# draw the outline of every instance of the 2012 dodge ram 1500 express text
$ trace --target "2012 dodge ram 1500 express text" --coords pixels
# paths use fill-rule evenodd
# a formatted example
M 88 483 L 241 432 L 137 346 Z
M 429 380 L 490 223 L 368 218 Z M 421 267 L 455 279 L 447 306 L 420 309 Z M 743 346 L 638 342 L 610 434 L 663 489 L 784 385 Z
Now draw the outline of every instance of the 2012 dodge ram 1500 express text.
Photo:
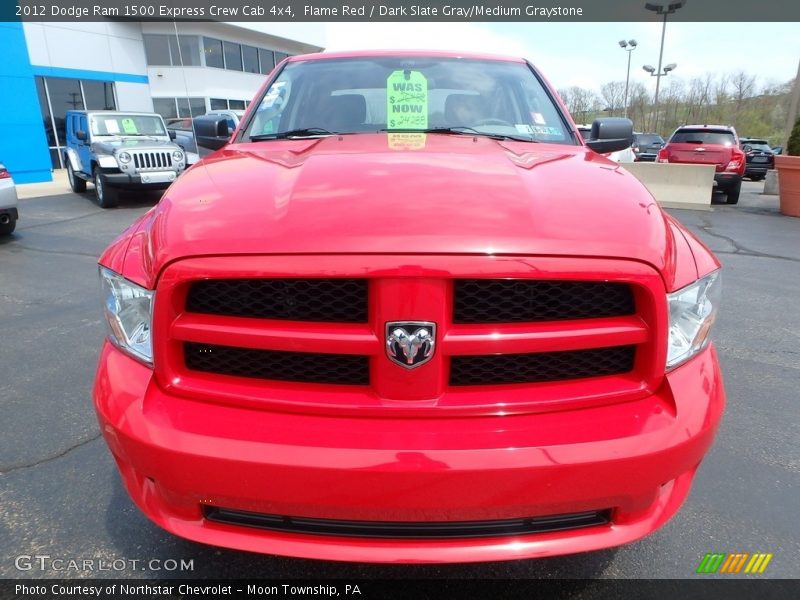
M 468 562 L 548 556 L 604 548 L 637 540 L 661 526 L 679 510 L 723 413 L 724 393 L 717 356 L 709 337 L 720 299 L 720 264 L 707 248 L 661 209 L 638 180 L 600 154 L 631 146 L 632 126 L 626 119 L 598 119 L 585 143 L 551 85 L 525 60 L 444 53 L 382 52 L 295 56 L 275 68 L 230 139 L 223 120 L 197 123 L 198 138 L 222 147 L 183 174 L 158 203 L 108 248 L 99 261 L 109 333 L 101 353 L 93 394 L 100 425 L 130 495 L 145 515 L 175 535 L 210 544 L 278 555 L 371 562 Z

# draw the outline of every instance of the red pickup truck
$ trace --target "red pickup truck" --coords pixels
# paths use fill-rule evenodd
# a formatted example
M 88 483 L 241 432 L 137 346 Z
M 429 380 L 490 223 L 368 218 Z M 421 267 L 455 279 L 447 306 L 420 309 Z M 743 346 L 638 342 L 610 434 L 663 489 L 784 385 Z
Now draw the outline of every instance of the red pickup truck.
M 632 124 L 626 119 L 598 119 L 585 143 L 555 91 L 532 65 L 521 59 L 424 52 L 365 52 L 293 56 L 276 67 L 232 135 L 222 118 L 197 122 L 198 143 L 220 148 L 184 173 L 159 202 L 106 250 L 99 262 L 109 332 L 101 351 L 93 395 L 99 423 L 129 494 L 147 516 L 173 534 L 208 544 L 279 555 L 364 562 L 466 562 L 538 557 L 599 549 L 630 542 L 655 531 L 678 511 L 717 429 L 724 407 L 723 382 L 710 333 L 720 298 L 720 264 L 707 248 L 665 212 L 635 178 L 600 154 L 631 146 Z

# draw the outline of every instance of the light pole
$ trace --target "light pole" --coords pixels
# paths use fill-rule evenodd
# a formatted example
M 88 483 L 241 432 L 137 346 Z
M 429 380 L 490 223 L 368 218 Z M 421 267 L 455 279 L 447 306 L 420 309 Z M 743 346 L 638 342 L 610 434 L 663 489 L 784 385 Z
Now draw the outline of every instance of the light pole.
M 660 78 L 666 75 L 677 67 L 677 63 L 670 63 L 663 67 L 663 72 L 657 72 L 655 68 L 649 65 L 644 65 L 642 68 L 652 76 L 657 78 L 656 89 L 654 103 L 654 123 L 652 129 L 653 133 L 658 133 L 657 129 L 658 113 L 658 98 Z
M 622 40 L 618 42 L 620 47 L 628 52 L 628 58 L 626 82 L 624 100 L 624 115 L 627 119 L 628 113 L 628 96 L 631 60 L 631 53 L 636 49 L 637 45 L 636 40 L 632 39 L 628 41 Z
M 666 69 L 662 75 L 662 62 L 666 24 L 668 15 L 674 13 L 685 5 L 687 0 L 680 0 L 665 5 L 646 2 L 644 9 L 654 12 L 659 16 L 663 16 L 663 20 L 660 50 L 657 70 L 651 68 L 644 67 L 651 75 L 657 77 L 656 88 L 654 102 L 654 121 L 653 132 L 657 133 L 658 109 L 658 99 L 660 78 L 668 72 Z M 652 72 L 656 70 L 656 75 Z M 674 68 L 674 63 L 671 68 Z

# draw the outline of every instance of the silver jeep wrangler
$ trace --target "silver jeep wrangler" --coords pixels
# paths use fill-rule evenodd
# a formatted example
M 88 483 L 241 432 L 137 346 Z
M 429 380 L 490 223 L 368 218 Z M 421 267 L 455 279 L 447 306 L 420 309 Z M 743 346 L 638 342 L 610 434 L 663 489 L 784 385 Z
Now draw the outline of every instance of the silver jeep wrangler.
M 98 111 L 66 111 L 66 138 L 65 161 L 70 186 L 73 192 L 80 193 L 85 192 L 87 180 L 94 183 L 98 205 L 104 209 L 117 205 L 119 189 L 165 189 L 187 168 L 187 154 L 173 142 L 161 116 L 153 113 Z

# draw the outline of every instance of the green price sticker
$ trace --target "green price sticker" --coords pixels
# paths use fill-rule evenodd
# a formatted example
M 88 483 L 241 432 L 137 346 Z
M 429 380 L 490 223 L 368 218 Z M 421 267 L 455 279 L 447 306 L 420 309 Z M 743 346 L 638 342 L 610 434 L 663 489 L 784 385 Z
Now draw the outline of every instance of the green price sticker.
M 124 132 L 128 134 L 137 134 L 138 132 L 136 125 L 133 120 L 134 119 L 128 118 L 124 118 L 122 121 L 122 127 Z
M 428 125 L 428 89 L 427 80 L 419 71 L 403 70 L 393 71 L 387 80 L 387 129 L 426 129 Z

